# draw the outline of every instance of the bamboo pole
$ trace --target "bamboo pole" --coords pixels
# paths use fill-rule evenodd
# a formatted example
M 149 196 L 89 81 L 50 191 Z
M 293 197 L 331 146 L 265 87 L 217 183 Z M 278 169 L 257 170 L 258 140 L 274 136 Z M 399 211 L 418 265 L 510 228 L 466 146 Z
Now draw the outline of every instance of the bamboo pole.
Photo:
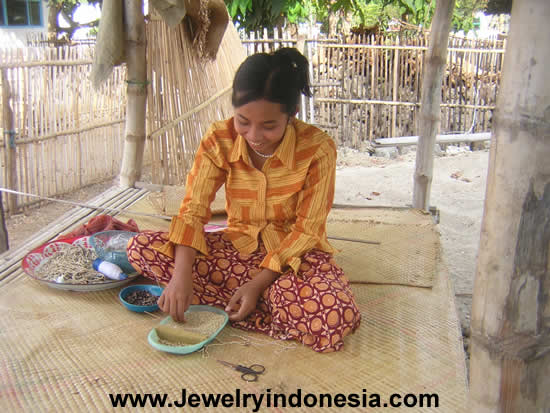
M 393 55 L 393 71 L 392 100 L 397 102 L 398 80 L 399 58 L 399 49 L 395 49 Z M 391 126 L 391 131 L 390 136 L 396 136 L 397 118 L 397 107 L 393 105 L 391 119 L 392 117 Z M 397 44 L 399 44 L 399 38 L 397 38 Z
M 17 189 L 17 175 L 16 154 L 17 154 L 15 142 L 15 124 L 14 115 L 10 101 L 12 96 L 8 76 L 7 69 L 2 69 L 2 96 L 3 118 L 3 128 L 5 137 L 4 142 L 6 154 L 6 165 L 5 169 L 6 173 L 6 185 L 11 189 Z M 15 213 L 17 206 L 17 200 L 15 195 L 8 195 L 7 198 L 8 209 L 10 214 Z
M 533 0 L 529 2 L 513 2 L 508 49 L 494 122 L 493 137 L 490 155 L 486 197 L 473 299 L 472 318 L 472 346 L 470 376 L 470 411 L 483 413 L 510 412 L 534 413 L 550 411 L 550 139 L 550 126 L 548 122 L 550 103 L 550 86 L 547 69 L 550 64 L 550 49 L 547 44 L 550 37 L 550 3 L 546 0 Z
M 127 107 L 127 119 L 125 129 L 125 138 L 120 179 L 120 184 L 124 187 L 132 187 L 140 179 L 145 145 L 145 120 L 147 89 L 146 40 L 145 23 L 143 13 L 143 0 L 124 0 L 125 20 L 127 37 L 127 94 L 128 98 Z
M 372 59 L 369 64 L 370 72 L 370 96 L 375 97 L 375 84 L 374 79 L 375 81 L 376 63 L 376 55 L 372 49 Z M 368 137 L 370 143 L 373 139 L 374 121 L 374 106 L 370 104 L 369 110 L 370 108 L 369 115 L 369 132 Z M 371 55 L 369 53 L 369 58 Z M 368 82 L 368 77 L 367 80 Z
M 313 59 L 312 42 L 304 42 L 305 47 L 307 48 L 307 52 L 309 67 L 308 66 L 310 80 L 312 83 L 316 80 L 314 77 L 313 63 Z M 316 91 L 314 88 L 313 92 L 313 96 L 308 98 L 309 107 L 310 111 L 309 110 L 310 117 L 308 121 L 311 123 L 315 123 L 315 113 L 314 96 Z
M 4 209 L 2 195 L 0 192 L 0 253 L 3 253 L 9 249 L 9 244 L 8 233 L 5 220 Z
M 419 104 L 415 102 L 404 102 L 385 100 L 363 99 L 354 99 L 346 98 L 348 99 L 334 98 L 319 98 L 315 100 L 320 103 L 345 104 L 369 104 L 386 105 L 390 106 L 394 105 L 401 106 L 418 106 Z
M 340 44 L 328 43 L 323 47 L 332 48 L 342 48 L 342 47 L 350 49 L 367 49 L 410 50 L 416 50 L 427 51 L 429 47 L 423 46 L 401 45 L 371 44 L 367 45 L 349 44 Z M 461 48 L 453 47 L 449 47 L 446 51 L 453 52 L 463 52 L 480 53 L 484 54 L 488 52 L 488 49 Z M 505 49 L 498 49 L 494 48 L 496 49 L 491 49 L 491 54 L 495 53 L 498 54 L 504 54 Z M 317 41 L 321 44 L 321 39 Z M 327 43 L 326 41 L 323 43 Z
M 218 99 L 225 94 L 231 91 L 232 86 L 228 86 L 215 94 L 203 102 L 192 109 L 182 114 L 173 120 L 168 124 L 154 131 L 149 134 L 149 139 L 160 135 L 164 133 L 178 124 L 187 119 L 193 115 L 206 107 Z
M 104 122 L 100 122 L 88 125 L 84 127 L 78 127 L 73 129 L 69 129 L 55 133 L 45 135 L 40 137 L 34 138 L 26 138 L 18 139 L 17 143 L 20 144 L 38 143 L 64 136 L 73 135 L 79 135 L 85 132 L 94 130 L 123 123 L 126 121 L 123 119 L 117 119 L 113 120 Z M 0 142 L 5 143 L 4 141 L 0 141 Z
M 438 132 L 440 120 L 441 85 L 447 53 L 447 46 L 452 14 L 454 9 L 455 0 L 441 0 L 436 3 L 435 14 L 432 23 L 432 28 L 430 36 L 430 44 L 427 56 L 425 71 L 423 75 L 423 80 L 420 115 L 419 135 L 420 137 L 417 149 L 412 207 L 429 211 L 429 201 L 433 171 L 433 154 L 436 136 Z
M 245 45 L 250 44 L 254 45 L 255 44 L 273 44 L 273 43 L 277 44 L 281 42 L 281 40 L 279 39 L 254 39 L 254 32 L 250 32 L 250 39 L 248 40 L 242 40 L 241 42 Z M 284 42 L 287 43 L 292 43 L 293 45 L 297 43 L 299 39 L 288 38 L 287 40 L 285 37 Z M 248 54 L 253 54 L 253 52 L 249 51 Z
M 70 66 L 91 66 L 93 62 L 92 60 L 51 60 L 47 61 L 37 61 L 29 62 L 19 61 L 8 63 L 4 63 L 0 64 L 0 69 L 30 68 L 37 67 L 59 66 L 63 67 Z

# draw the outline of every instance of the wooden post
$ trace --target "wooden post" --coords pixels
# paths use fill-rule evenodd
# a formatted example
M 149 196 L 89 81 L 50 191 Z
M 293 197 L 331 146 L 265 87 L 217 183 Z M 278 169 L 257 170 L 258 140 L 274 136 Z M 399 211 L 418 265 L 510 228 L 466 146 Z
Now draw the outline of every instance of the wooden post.
M 393 80 L 392 99 L 395 103 L 398 98 L 398 83 L 399 77 L 398 79 L 399 61 L 399 49 L 395 49 L 393 55 Z M 397 106 L 393 104 L 392 109 L 391 136 L 397 136 L 396 130 L 397 116 Z M 399 36 L 396 40 L 396 45 L 399 46 Z
M 548 22 L 550 7 L 548 0 L 532 0 L 527 2 L 515 1 L 513 5 L 508 47 L 494 120 L 485 205 L 474 290 L 471 329 L 472 337 L 470 376 L 471 411 L 477 413 L 500 412 L 515 412 L 530 413 L 550 411 L 550 152 L 550 84 L 548 80 L 550 26 Z
M 447 55 L 447 47 L 452 15 L 454 8 L 455 0 L 438 0 L 431 28 L 429 48 L 426 57 L 422 82 L 421 105 L 419 119 L 419 144 L 417 148 L 412 207 L 420 209 L 429 210 L 429 201 L 433 172 L 433 155 L 436 136 L 438 132 L 440 122 L 441 86 Z
M 145 126 L 147 83 L 146 48 L 146 40 L 145 23 L 143 13 L 143 0 L 124 0 L 125 16 L 127 39 L 127 94 L 128 98 L 126 118 L 124 150 L 120 178 L 120 184 L 124 187 L 133 187 L 140 177 L 141 173 L 145 143 Z
M 3 117 L 4 141 L 6 156 L 5 174 L 6 180 L 4 184 L 6 185 L 8 189 L 17 190 L 17 167 L 16 162 L 17 158 L 17 154 L 15 142 L 15 123 L 13 111 L 10 104 L 11 94 L 7 69 L 2 69 L 2 97 Z M 7 198 L 8 210 L 10 214 L 15 214 L 17 207 L 17 195 L 8 193 Z
M 0 192 L 0 253 L 2 253 L 8 250 L 9 248 L 9 240 L 7 228 L 5 220 L 4 210 L 3 203 L 3 199 L 2 192 Z

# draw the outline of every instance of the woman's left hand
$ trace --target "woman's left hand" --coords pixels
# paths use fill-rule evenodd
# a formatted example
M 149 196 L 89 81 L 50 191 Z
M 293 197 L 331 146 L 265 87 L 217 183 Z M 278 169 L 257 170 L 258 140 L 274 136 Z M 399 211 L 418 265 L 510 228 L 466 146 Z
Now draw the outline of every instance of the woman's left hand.
M 268 269 L 264 269 L 254 277 L 254 278 L 243 285 L 234 293 L 225 310 L 229 315 L 229 319 L 232 321 L 240 321 L 245 319 L 249 314 L 253 312 L 263 291 L 272 284 L 279 274 Z

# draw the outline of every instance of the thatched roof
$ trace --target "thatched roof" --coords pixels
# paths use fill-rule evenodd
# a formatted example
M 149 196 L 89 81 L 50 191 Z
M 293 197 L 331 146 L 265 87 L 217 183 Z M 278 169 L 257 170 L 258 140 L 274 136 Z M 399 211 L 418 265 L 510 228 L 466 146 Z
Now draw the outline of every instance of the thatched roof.
M 187 173 L 191 167 L 195 151 L 202 136 L 212 122 L 232 116 L 232 108 L 230 94 L 234 73 L 246 56 L 246 52 L 232 23 L 227 25 L 215 59 L 204 58 L 194 45 L 196 39 L 188 25 L 180 24 L 171 29 L 160 17 L 153 14 L 147 25 L 147 53 L 148 77 L 150 84 L 147 106 L 147 139 L 152 159 L 152 181 L 157 184 L 174 185 L 183 184 Z

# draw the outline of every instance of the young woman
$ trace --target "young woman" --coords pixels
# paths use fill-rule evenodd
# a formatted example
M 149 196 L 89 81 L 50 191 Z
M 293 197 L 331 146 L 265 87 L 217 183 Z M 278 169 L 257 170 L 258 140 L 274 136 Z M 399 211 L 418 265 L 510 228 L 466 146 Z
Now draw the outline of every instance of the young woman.
M 186 192 L 178 216 L 173 217 L 169 233 L 151 232 L 139 234 L 130 241 L 128 251 L 130 262 L 143 276 L 162 281 L 167 286 L 159 300 L 159 307 L 178 321 L 183 321 L 184 313 L 191 304 L 208 304 L 225 309 L 234 327 L 262 332 L 279 339 L 295 339 L 322 353 L 341 349 L 344 337 L 359 327 L 360 315 L 347 279 L 332 258 L 333 249 L 327 240 L 326 222 L 334 197 L 336 150 L 333 140 L 324 132 L 295 118 L 301 93 L 311 97 L 306 58 L 295 49 L 283 48 L 271 54 L 261 53 L 250 56 L 241 64 L 234 78 L 232 100 L 235 115 L 227 120 L 214 123 L 202 139 L 192 169 L 187 177 Z M 211 218 L 210 205 L 221 185 L 225 185 L 228 226 L 223 232 L 204 233 L 203 227 Z

